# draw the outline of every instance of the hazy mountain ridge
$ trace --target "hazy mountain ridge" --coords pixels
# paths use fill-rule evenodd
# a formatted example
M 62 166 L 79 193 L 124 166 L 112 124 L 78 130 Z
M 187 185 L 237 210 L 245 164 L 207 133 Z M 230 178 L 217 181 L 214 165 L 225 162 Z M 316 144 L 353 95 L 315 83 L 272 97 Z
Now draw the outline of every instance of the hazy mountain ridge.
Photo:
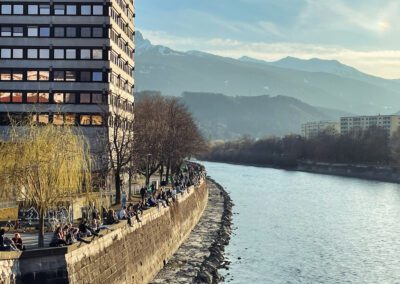
M 163 94 L 179 96 L 186 91 L 200 92 L 221 93 L 231 96 L 255 96 L 266 94 L 273 96 L 281 95 L 293 97 L 315 106 L 338 109 L 359 114 L 394 113 L 400 109 L 400 83 L 395 80 L 387 80 L 364 74 L 354 69 L 350 69 L 353 77 L 360 76 L 364 79 L 349 78 L 348 71 L 340 75 L 320 71 L 312 72 L 297 69 L 306 68 L 302 66 L 288 67 L 286 62 L 286 67 L 275 66 L 270 63 L 264 64 L 222 57 L 198 51 L 178 52 L 166 47 L 153 45 L 136 32 L 136 87 L 138 91 L 147 89 L 160 90 Z
M 241 97 L 231 97 L 220 94 L 208 93 L 191 93 L 187 92 L 182 94 L 182 100 L 189 108 L 206 138 L 227 140 L 237 138 L 246 135 L 258 138 L 270 136 L 282 136 L 288 134 L 300 134 L 301 130 L 301 124 L 309 121 L 332 120 L 338 120 L 341 115 L 349 115 L 342 112 L 333 110 L 329 110 L 329 115 L 322 110 L 309 105 L 291 97 L 279 96 L 275 97 L 267 96 Z

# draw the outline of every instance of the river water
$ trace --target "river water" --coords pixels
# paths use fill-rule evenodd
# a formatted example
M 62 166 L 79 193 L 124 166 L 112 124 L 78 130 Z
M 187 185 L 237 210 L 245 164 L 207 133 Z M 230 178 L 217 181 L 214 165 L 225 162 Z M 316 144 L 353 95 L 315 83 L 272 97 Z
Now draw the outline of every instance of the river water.
M 204 162 L 209 175 L 225 187 L 235 203 L 233 221 L 235 229 L 230 243 L 226 249 L 226 256 L 232 262 L 228 271 L 221 271 L 226 283 L 400 283 L 400 185 L 362 180 L 272 169 Z

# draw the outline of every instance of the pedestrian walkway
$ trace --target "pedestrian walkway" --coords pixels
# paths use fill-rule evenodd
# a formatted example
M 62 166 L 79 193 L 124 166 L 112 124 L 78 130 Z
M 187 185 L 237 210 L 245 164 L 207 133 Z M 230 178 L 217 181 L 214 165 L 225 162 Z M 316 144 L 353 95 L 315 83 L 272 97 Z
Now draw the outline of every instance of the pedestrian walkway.
M 20 233 L 22 239 L 25 246 L 28 250 L 30 249 L 34 249 L 38 248 L 38 234 L 36 233 Z M 45 247 L 49 247 L 49 244 L 52 238 L 53 233 L 45 233 Z M 14 237 L 14 233 L 13 233 L 9 232 L 11 233 L 6 233 L 5 236 L 11 239 L 12 238 Z

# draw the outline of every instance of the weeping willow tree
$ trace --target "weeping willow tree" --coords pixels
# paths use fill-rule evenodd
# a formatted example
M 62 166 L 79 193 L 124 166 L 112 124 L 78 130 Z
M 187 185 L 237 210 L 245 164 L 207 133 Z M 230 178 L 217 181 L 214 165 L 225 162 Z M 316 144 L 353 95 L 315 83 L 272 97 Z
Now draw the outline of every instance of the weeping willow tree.
M 44 231 L 45 215 L 47 210 L 68 199 L 75 194 L 89 191 L 91 183 L 91 160 L 87 143 L 83 136 L 76 134 L 73 127 L 65 126 L 55 126 L 50 124 L 38 126 L 34 123 L 26 123 L 19 125 L 13 123 L 7 138 L 0 142 L 0 155 L 1 159 L 0 176 L 1 190 L 36 207 L 39 214 L 39 222 L 38 243 L 39 247 L 44 247 Z

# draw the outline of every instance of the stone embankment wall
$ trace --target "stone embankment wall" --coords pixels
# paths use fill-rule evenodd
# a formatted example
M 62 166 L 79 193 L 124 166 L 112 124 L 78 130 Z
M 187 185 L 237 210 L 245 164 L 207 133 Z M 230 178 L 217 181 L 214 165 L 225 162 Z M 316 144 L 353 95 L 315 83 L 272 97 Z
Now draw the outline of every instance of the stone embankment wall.
M 380 181 L 396 183 L 400 183 L 400 169 L 394 168 L 394 167 L 361 165 L 337 164 L 324 163 L 310 162 L 300 162 L 295 170 L 307 172 L 342 176 L 353 177 L 363 179 L 375 180 Z
M 94 239 L 90 244 L 75 244 L 69 247 L 31 251 L 26 251 L 22 253 L 0 253 L 0 283 L 146 283 L 150 282 L 188 236 L 199 220 L 207 204 L 208 196 L 207 184 L 204 180 L 198 188 L 191 188 L 189 194 L 185 194 L 179 198 L 178 202 L 167 208 L 153 208 L 147 211 L 140 224 L 135 221 L 133 227 L 127 226 L 125 221 L 112 227 L 112 231 L 99 238 Z

